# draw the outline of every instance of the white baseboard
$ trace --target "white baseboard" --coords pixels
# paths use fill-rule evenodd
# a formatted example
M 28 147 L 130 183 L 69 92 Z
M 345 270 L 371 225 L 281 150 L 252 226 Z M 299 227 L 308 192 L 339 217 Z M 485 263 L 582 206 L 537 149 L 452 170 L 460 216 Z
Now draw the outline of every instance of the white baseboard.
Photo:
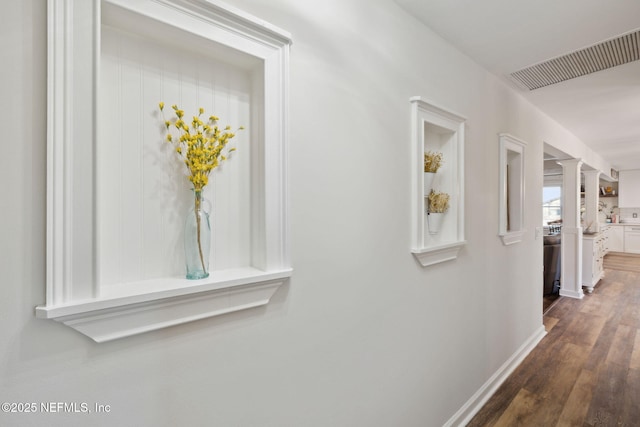
M 444 425 L 445 427 L 456 426 L 465 426 L 484 405 L 500 386 L 524 359 L 536 346 L 547 333 L 543 324 L 531 336 L 482 386 Z

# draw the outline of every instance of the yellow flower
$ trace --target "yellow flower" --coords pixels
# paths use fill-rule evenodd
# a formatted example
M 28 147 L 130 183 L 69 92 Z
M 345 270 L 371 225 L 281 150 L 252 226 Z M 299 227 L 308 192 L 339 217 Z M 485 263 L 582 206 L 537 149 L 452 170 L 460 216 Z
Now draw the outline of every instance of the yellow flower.
M 201 106 L 198 110 L 199 115 L 193 117 L 190 128 L 183 120 L 184 112 L 174 104 L 172 108 L 176 117 L 173 127 L 179 132 L 179 136 L 176 140 L 170 132 L 173 124 L 168 120 L 163 121 L 167 130 L 166 141 L 176 144 L 175 150 L 181 157 L 190 174 L 188 178 L 196 191 L 202 190 L 208 183 L 209 173 L 220 165 L 220 163 L 229 159 L 229 153 L 236 151 L 235 147 L 226 149 L 227 144 L 236 135 L 231 131 L 231 126 L 225 126 L 223 131 L 214 123 L 220 119 L 214 115 L 210 115 L 208 124 L 203 123 L 200 117 L 205 111 Z M 164 102 L 158 104 L 163 113 Z M 213 130 L 209 123 L 214 125 Z M 238 130 L 243 130 L 242 125 Z

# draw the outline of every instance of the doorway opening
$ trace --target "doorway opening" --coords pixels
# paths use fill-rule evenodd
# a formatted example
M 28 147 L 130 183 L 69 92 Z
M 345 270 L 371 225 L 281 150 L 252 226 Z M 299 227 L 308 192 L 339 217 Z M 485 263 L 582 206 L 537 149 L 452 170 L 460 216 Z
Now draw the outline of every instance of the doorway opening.
M 562 203 L 563 169 L 557 162 L 564 159 L 557 154 L 544 151 L 544 178 L 542 195 L 543 261 L 543 284 L 542 288 L 543 306 L 543 313 L 547 312 L 560 297 L 562 259 L 561 255 L 562 231 Z

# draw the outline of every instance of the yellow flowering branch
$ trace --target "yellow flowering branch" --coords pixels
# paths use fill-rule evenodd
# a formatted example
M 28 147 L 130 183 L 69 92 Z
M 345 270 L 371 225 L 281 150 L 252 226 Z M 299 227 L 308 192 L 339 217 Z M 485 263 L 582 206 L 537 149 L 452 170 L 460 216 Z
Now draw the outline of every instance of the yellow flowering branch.
M 190 174 L 188 179 L 193 185 L 195 191 L 201 191 L 208 183 L 209 174 L 223 162 L 228 159 L 229 153 L 233 152 L 236 148 L 229 148 L 224 155 L 225 147 L 235 135 L 229 126 L 221 128 L 217 125 L 218 117 L 211 115 L 206 122 L 200 118 L 204 113 L 204 108 L 199 108 L 199 114 L 193 117 L 191 122 L 187 123 L 184 118 L 184 111 L 173 104 L 172 108 L 176 117 L 172 120 L 164 120 L 167 132 L 166 138 L 167 142 L 175 144 L 177 153 L 181 155 Z M 176 129 L 179 135 L 175 136 L 171 134 L 172 127 Z M 164 103 L 160 102 L 159 106 L 162 113 L 164 109 Z M 239 130 L 245 129 L 241 126 Z

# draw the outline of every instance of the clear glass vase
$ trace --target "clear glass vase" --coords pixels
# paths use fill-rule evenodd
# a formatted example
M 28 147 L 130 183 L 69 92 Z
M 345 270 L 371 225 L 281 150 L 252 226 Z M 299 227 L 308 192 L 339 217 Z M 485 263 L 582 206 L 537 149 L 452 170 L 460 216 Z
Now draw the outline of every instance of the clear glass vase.
M 202 279 L 209 276 L 209 259 L 211 243 L 211 230 L 209 218 L 210 214 L 209 210 L 205 210 L 206 201 L 202 196 L 202 191 L 194 191 L 194 205 L 187 215 L 185 222 L 185 231 L 184 240 L 185 248 L 186 278 L 192 280 Z
M 438 234 L 441 228 L 442 221 L 444 216 L 444 213 L 429 212 L 427 215 L 427 219 L 429 234 Z

